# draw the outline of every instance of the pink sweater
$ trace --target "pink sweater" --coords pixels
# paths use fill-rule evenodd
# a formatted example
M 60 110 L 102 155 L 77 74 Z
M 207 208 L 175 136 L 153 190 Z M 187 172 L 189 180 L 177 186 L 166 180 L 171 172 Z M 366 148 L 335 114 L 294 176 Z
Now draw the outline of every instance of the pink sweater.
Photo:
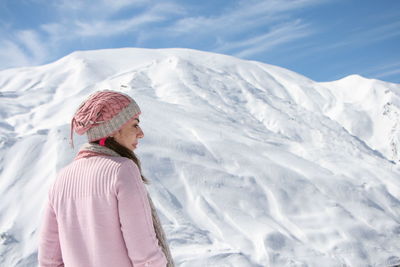
M 48 200 L 45 207 L 44 218 L 40 232 L 38 258 L 40 266 L 93 267 L 139 267 L 144 266 L 165 267 L 167 263 L 164 253 L 158 243 L 153 225 L 150 205 L 147 196 L 147 192 L 141 179 L 138 167 L 132 160 L 122 157 L 116 157 L 98 154 L 94 157 L 92 153 L 91 157 L 78 156 L 72 163 L 60 170 L 54 183 L 49 191 Z

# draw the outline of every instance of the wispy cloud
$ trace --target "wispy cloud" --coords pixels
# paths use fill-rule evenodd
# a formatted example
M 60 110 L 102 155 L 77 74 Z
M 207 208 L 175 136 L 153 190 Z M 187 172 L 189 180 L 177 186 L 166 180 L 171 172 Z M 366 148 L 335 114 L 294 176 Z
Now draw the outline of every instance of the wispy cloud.
M 33 61 L 33 64 L 37 64 L 39 62 L 43 62 L 43 60 L 46 60 L 47 54 L 46 48 L 43 44 L 38 35 L 35 31 L 29 30 L 22 30 L 24 31 L 19 31 L 15 34 L 18 39 L 20 44 L 25 47 L 31 56 L 31 60 Z
M 209 40 L 212 44 L 208 49 L 217 52 L 226 53 L 230 53 L 240 57 L 248 57 L 268 50 L 275 46 L 285 44 L 297 39 L 305 37 L 313 33 L 312 25 L 302 22 L 290 12 L 310 6 L 324 3 L 328 1 L 306 0 L 297 0 L 293 1 L 285 0 L 273 0 L 271 1 L 240 1 L 235 5 L 225 9 L 217 15 L 207 16 L 185 16 L 178 19 L 170 25 L 157 31 L 145 32 L 141 34 L 141 42 L 144 43 L 160 36 L 173 36 L 186 41 Z
M 10 39 L 0 40 L 0 69 L 5 68 L 20 66 L 27 66 L 39 64 L 46 60 L 47 55 L 46 46 L 42 42 L 39 37 L 34 31 L 28 30 L 22 30 L 8 35 Z
M 395 22 L 390 22 L 384 25 L 378 25 L 368 28 L 358 29 L 351 31 L 345 41 L 342 41 L 332 45 L 328 48 L 336 48 L 341 46 L 356 45 L 369 45 L 369 44 L 389 39 L 400 35 L 400 21 L 393 21 Z
M 54 1 L 50 3 L 52 5 L 58 10 L 65 13 L 74 12 L 72 13 L 79 14 L 86 13 L 92 17 L 94 16 L 98 18 L 101 17 L 108 17 L 109 15 L 119 11 L 124 8 L 148 6 L 152 1 L 144 0 L 98 0 L 94 3 L 89 1 L 75 0 L 61 0 L 59 1 Z M 50 4 L 45 0 L 41 0 L 45 4 Z
M 80 36 L 78 37 L 93 36 L 98 37 L 118 35 L 124 32 L 125 33 L 134 31 L 148 24 L 161 21 L 165 19 L 162 15 L 154 14 L 142 14 L 132 18 L 120 20 L 115 20 L 111 21 L 101 20 L 92 22 L 82 21 L 76 21 L 73 29 L 71 29 L 75 37 Z
M 233 52 L 234 56 L 242 57 L 246 58 L 257 54 L 263 52 L 265 52 L 275 47 L 306 36 L 312 34 L 312 30 L 305 24 L 299 20 L 289 23 L 275 26 L 271 28 L 269 32 L 259 35 L 255 37 L 244 40 L 238 41 L 232 41 L 217 48 L 223 51 L 235 51 L 239 50 L 239 52 Z
M 242 1 L 232 7 L 225 9 L 220 15 L 210 16 L 189 16 L 179 19 L 172 26 L 168 28 L 171 31 L 182 34 L 187 33 L 192 33 L 196 30 L 218 33 L 225 35 L 237 32 L 242 32 L 258 26 L 270 26 L 278 22 L 280 23 L 291 20 L 290 14 L 285 12 L 292 10 L 319 3 L 325 2 L 326 1 L 306 0 L 296 0 L 292 1 L 286 0 L 274 1 Z
M 25 66 L 30 65 L 30 59 L 22 49 L 15 43 L 7 40 L 2 40 L 4 41 L 0 41 L 0 69 L 8 68 L 18 66 Z
M 228 5 L 219 13 L 212 15 L 193 15 L 189 10 L 193 7 L 188 3 L 184 4 L 171 0 L 162 2 L 149 0 L 99 0 L 94 4 L 86 1 L 76 0 L 60 0 L 49 3 L 44 0 L 30 0 L 36 3 L 49 5 L 57 18 L 51 22 L 46 22 L 31 29 L 17 30 L 13 33 L 11 38 L 3 39 L 2 46 L 10 51 L 9 55 L 15 55 L 18 63 L 25 62 L 33 64 L 42 63 L 53 56 L 50 51 L 55 52 L 68 43 L 74 43 L 92 39 L 97 41 L 106 38 L 131 35 L 132 42 L 136 41 L 145 45 L 161 38 L 168 40 L 175 39 L 182 40 L 183 46 L 196 47 L 195 42 L 200 40 L 208 40 L 209 46 L 206 50 L 233 54 L 243 57 L 248 57 L 305 36 L 311 33 L 310 25 L 291 17 L 290 11 L 325 2 L 328 0 L 271 0 L 267 1 L 241 0 Z M 9 59 L 8 55 L 0 56 L 1 61 Z M 251 32 L 255 29 L 261 29 L 261 33 Z
M 172 15 L 179 14 L 183 12 L 182 8 L 176 4 L 167 2 L 150 5 L 148 1 L 123 1 L 121 0 L 114 2 L 107 0 L 100 1 L 100 4 L 95 7 L 83 6 L 81 1 L 76 1 L 68 2 L 64 5 L 72 5 L 67 9 L 73 10 L 79 6 L 79 16 L 66 17 L 62 18 L 60 22 L 47 24 L 42 25 L 42 29 L 46 31 L 53 39 L 65 39 L 63 38 L 74 39 L 84 37 L 99 37 L 114 36 L 146 28 L 152 24 L 166 20 Z M 131 6 L 143 8 L 131 16 L 120 17 L 118 12 L 123 8 L 133 7 Z M 88 17 L 86 13 L 92 14 Z M 113 4 L 108 5 L 109 2 Z M 146 4 L 150 6 L 143 6 Z M 65 34 L 67 31 L 68 35 Z
M 364 75 L 368 77 L 372 77 L 381 79 L 382 78 L 386 78 L 400 74 L 400 62 L 388 62 L 390 63 L 381 64 L 365 71 L 363 74 Z
M 384 72 L 379 73 L 374 76 L 377 78 L 384 78 L 400 74 L 400 66 L 399 68 L 391 70 Z
M 43 63 L 50 59 L 54 59 L 54 53 L 66 44 L 78 43 L 85 39 L 96 38 L 96 40 L 103 38 L 114 37 L 148 29 L 152 24 L 161 22 L 167 20 L 176 15 L 184 13 L 183 8 L 173 2 L 152 3 L 154 1 L 138 0 L 134 1 L 126 0 L 104 0 L 98 1 L 94 4 L 86 1 L 74 0 L 63 0 L 50 3 L 57 18 L 54 22 L 38 25 L 34 28 L 30 28 L 22 30 L 14 30 L 7 24 L 0 25 L 0 31 L 8 32 L 7 37 L 0 38 L 0 47 L 4 49 L 0 53 L 0 68 L 10 67 L 24 65 L 33 65 Z M 135 12 L 130 16 L 124 13 L 125 9 L 131 9 L 133 8 Z M 39 3 L 48 4 L 43 0 L 34 0 Z M 123 16 L 118 15 L 122 12 Z
M 383 25 L 380 24 L 366 28 L 359 28 L 351 30 L 352 31 L 342 33 L 344 37 L 343 38 L 334 40 L 329 44 L 310 43 L 307 50 L 305 48 L 301 54 L 305 56 L 312 52 L 313 53 L 319 53 L 330 50 L 336 50 L 342 48 L 346 48 L 347 50 L 356 49 L 379 42 L 383 41 L 400 36 L 400 21 L 396 21 L 388 22 Z M 318 31 L 317 28 L 313 30 Z

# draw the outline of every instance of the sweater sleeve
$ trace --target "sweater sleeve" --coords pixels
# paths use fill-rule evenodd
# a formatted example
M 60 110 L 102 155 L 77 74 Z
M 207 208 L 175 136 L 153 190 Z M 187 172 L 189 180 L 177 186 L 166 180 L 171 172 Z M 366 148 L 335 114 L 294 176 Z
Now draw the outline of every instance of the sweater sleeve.
M 127 160 L 122 163 L 116 182 L 116 193 L 118 201 L 118 209 L 121 229 L 130 259 L 135 267 L 149 266 L 154 267 L 165 267 L 167 263 L 166 258 L 158 242 L 153 224 L 151 210 L 147 195 L 147 191 L 142 181 L 138 167 L 133 161 Z
M 43 220 L 39 235 L 38 261 L 40 267 L 60 267 L 64 266 L 59 239 L 58 225 L 55 213 L 48 198 L 45 205 Z

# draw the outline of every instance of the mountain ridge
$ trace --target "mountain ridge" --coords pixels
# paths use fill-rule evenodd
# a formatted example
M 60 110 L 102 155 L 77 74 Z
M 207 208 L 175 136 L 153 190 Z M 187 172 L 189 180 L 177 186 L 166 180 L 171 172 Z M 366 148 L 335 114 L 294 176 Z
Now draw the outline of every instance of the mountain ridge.
M 367 92 L 360 102 L 347 88 L 359 90 L 356 76 L 340 82 L 318 83 L 292 71 L 259 62 L 243 60 L 228 56 L 187 49 L 147 49 L 126 48 L 122 49 L 77 52 L 45 66 L 0 71 L 0 98 L 2 123 L 0 127 L 0 192 L 3 204 L 0 208 L 0 238 L 4 246 L 0 248 L 0 264 L 7 266 L 31 266 L 35 264 L 37 228 L 40 223 L 39 207 L 43 205 L 47 190 L 58 170 L 71 161 L 86 137 L 75 135 L 75 150 L 69 147 L 69 123 L 76 108 L 91 92 L 101 89 L 116 89 L 130 94 L 142 109 L 141 122 L 145 135 L 137 151 L 142 163 L 144 174 L 152 179 L 153 185 L 148 188 L 157 207 L 168 237 L 174 257 L 179 266 L 322 266 L 359 266 L 397 263 L 399 223 L 400 183 L 398 177 L 400 170 L 390 153 L 396 133 L 390 132 L 398 115 L 391 111 L 391 117 L 381 115 L 388 100 L 397 105 L 397 91 L 400 85 L 361 79 Z

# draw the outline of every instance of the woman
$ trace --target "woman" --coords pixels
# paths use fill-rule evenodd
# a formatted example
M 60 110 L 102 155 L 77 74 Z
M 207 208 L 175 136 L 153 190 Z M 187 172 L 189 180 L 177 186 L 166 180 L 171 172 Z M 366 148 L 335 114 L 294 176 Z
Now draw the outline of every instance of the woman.
M 110 90 L 97 91 L 80 105 L 71 121 L 71 139 L 73 147 L 73 131 L 81 135 L 86 133 L 89 143 L 84 144 L 73 161 L 59 172 L 56 179 L 49 192 L 40 234 L 38 256 L 39 266 L 94 267 L 109 267 L 174 266 L 165 236 L 155 209 L 144 185 L 147 181 L 141 173 L 140 161 L 133 152 L 144 135 L 139 125 L 140 108 L 132 98 L 125 94 Z

